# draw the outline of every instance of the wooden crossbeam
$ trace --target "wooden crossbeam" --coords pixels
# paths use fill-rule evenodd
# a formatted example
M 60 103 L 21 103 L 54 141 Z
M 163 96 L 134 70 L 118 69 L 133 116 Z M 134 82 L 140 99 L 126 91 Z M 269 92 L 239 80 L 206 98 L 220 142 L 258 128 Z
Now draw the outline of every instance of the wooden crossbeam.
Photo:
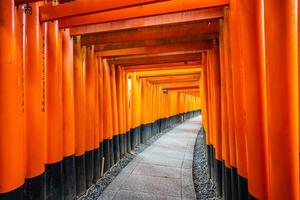
M 70 35 L 79 35 L 97 33 L 105 32 L 116 31 L 131 29 L 146 27 L 166 25 L 173 24 L 189 22 L 193 21 L 210 20 L 221 18 L 223 17 L 223 8 L 214 8 L 198 10 L 187 11 L 176 13 L 162 15 L 145 17 L 126 20 L 117 21 L 97 24 L 87 25 L 76 27 L 70 28 Z M 64 26 L 60 28 L 65 28 Z
M 227 6 L 229 5 L 229 0 L 189 0 L 185 1 L 181 0 L 173 0 L 171 1 L 161 2 L 149 5 L 139 6 L 110 11 L 103 12 L 86 16 L 76 17 L 60 20 L 59 24 L 61 28 L 80 26 L 91 24 L 103 23 L 128 19 L 138 18 L 157 15 L 167 14 L 179 12 L 211 8 Z
M 204 50 L 202 51 L 208 50 L 212 48 L 212 42 L 210 41 L 197 41 L 199 42 L 194 42 L 179 44 L 173 44 L 156 46 L 131 48 L 126 49 L 110 50 L 99 51 L 95 54 L 99 57 L 104 57 L 102 58 L 121 56 L 140 55 L 157 54 L 161 53 L 176 52 L 189 53 L 193 51 L 197 51 Z
M 164 55 L 138 56 L 131 56 L 123 57 L 108 59 L 108 62 L 111 64 L 126 66 L 146 65 L 147 64 L 159 64 L 168 63 L 181 62 L 184 64 L 188 64 L 189 62 L 200 61 L 201 61 L 201 55 L 202 55 L 199 51 L 198 53 L 184 54 L 170 54 Z
M 49 21 L 66 18 L 71 17 L 76 17 L 90 14 L 94 14 L 100 12 L 111 11 L 120 9 L 127 8 L 134 6 L 141 6 L 147 4 L 155 3 L 163 1 L 169 1 L 167 0 L 125 0 L 121 1 L 117 0 L 78 0 L 62 4 L 54 5 L 50 3 L 40 7 L 40 21 L 42 22 Z
M 205 40 L 211 40 L 216 39 L 220 36 L 219 35 L 218 33 L 211 33 L 213 34 L 195 35 L 182 37 L 170 38 L 162 38 L 151 40 L 131 41 L 118 43 L 102 44 L 95 45 L 94 49 L 97 51 L 111 50 L 122 49 L 130 48 L 143 47 L 155 46 L 171 44 L 179 44 L 193 42 L 197 42 Z
M 138 66 L 128 66 L 124 67 L 125 71 L 130 72 L 148 71 L 151 71 L 159 69 L 165 70 L 168 69 L 185 69 L 198 68 L 202 68 L 201 63 L 194 65 L 196 64 L 178 65 L 166 65 L 162 66 L 161 64 Z
M 179 24 L 165 26 L 155 27 L 149 27 L 145 28 L 133 29 L 121 31 L 102 33 L 83 35 L 81 38 L 81 45 L 89 45 L 104 44 L 126 42 L 132 41 L 153 40 L 163 38 L 185 37 L 189 35 L 201 35 L 215 33 L 219 33 L 219 25 L 218 21 L 202 21 L 200 22 L 194 22 Z

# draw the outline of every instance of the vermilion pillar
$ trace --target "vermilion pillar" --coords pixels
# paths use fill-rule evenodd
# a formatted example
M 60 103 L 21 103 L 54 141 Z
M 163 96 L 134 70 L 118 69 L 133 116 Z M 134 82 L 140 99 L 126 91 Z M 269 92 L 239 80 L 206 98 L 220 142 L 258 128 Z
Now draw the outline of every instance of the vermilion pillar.
M 1 40 L 0 51 L 0 103 L 0 167 L 0 198 L 17 199 L 21 199 L 23 194 L 21 187 L 24 182 L 25 169 L 24 156 L 24 114 L 23 87 L 22 48 L 22 9 L 17 10 L 14 6 L 14 0 L 8 0 L 6 1 L 0 1 L 0 19 L 1 23 L 0 28 L 0 36 Z
M 119 137 L 119 142 L 120 154 L 121 158 L 124 156 L 125 152 L 125 134 L 123 133 L 127 132 L 124 130 L 124 121 L 125 121 L 124 117 L 124 113 L 123 106 L 124 108 L 123 95 L 123 81 L 122 70 L 121 66 L 117 66 L 116 73 L 116 82 L 117 100 L 118 119 Z
M 103 89 L 103 108 L 104 116 L 103 120 L 104 126 L 104 154 L 105 158 L 104 171 L 108 170 L 114 163 L 113 142 L 113 137 L 112 116 L 112 112 L 111 91 L 110 74 L 109 63 L 108 65 L 107 60 L 104 59 L 102 60 L 103 66 L 103 72 L 104 76 L 103 80 L 104 82 Z
M 97 58 L 98 67 L 99 73 L 99 110 L 99 133 L 100 149 L 100 153 L 101 171 L 100 172 L 101 176 L 104 169 L 104 154 L 103 156 L 104 148 L 103 144 L 104 138 L 104 115 L 103 96 L 104 94 L 103 89 L 104 91 L 103 86 L 104 82 L 103 81 L 103 67 L 102 62 L 100 58 Z
M 91 186 L 93 182 L 94 160 L 94 147 L 95 141 L 94 143 L 95 135 L 95 107 L 96 103 L 95 100 L 96 82 L 95 78 L 96 70 L 96 66 L 94 62 L 95 60 L 94 50 L 94 46 L 87 46 L 86 49 L 86 76 L 85 80 L 86 102 L 86 108 L 85 106 L 86 114 L 86 132 L 85 152 L 86 150 L 85 157 L 86 177 L 87 187 Z
M 25 73 L 25 89 L 24 93 L 25 107 L 25 127 L 26 149 L 25 153 L 26 155 L 26 175 L 28 188 L 26 189 L 25 198 L 44 198 L 45 187 L 43 174 L 45 169 L 44 165 L 45 159 L 45 131 L 44 127 L 45 113 L 45 80 L 46 76 L 45 69 L 45 58 L 43 55 L 43 45 L 42 36 L 43 32 L 42 25 L 39 24 L 39 11 L 38 7 L 42 4 L 35 3 L 31 5 L 33 10 L 31 15 L 24 15 L 25 19 L 24 30 L 23 34 L 24 40 L 24 49 L 23 61 Z
M 45 34 L 46 47 L 46 114 L 46 181 L 47 189 L 46 194 L 51 196 L 56 199 L 62 198 L 63 194 L 63 174 L 62 170 L 63 148 L 63 115 L 62 96 L 63 92 L 62 87 L 62 45 L 61 34 L 58 27 L 58 21 L 46 23 L 46 36 Z
M 228 23 L 227 19 L 222 19 L 224 20 L 220 20 L 220 56 L 221 62 L 220 67 L 221 89 L 221 107 L 222 139 L 222 147 L 223 169 L 223 175 L 222 179 L 223 183 L 223 199 L 232 199 L 231 176 L 230 148 L 229 137 L 229 130 L 228 107 L 228 100 L 227 83 L 228 83 L 227 71 L 230 65 L 228 53 L 225 51 L 229 51 L 228 46 L 229 41 L 228 34 Z
M 245 74 L 244 78 L 245 96 L 244 100 L 245 102 L 245 110 L 246 122 L 245 126 L 247 146 L 247 154 L 248 186 L 250 195 L 258 199 L 268 199 L 267 192 L 268 194 L 267 183 L 267 171 L 266 140 L 266 123 L 267 117 L 266 113 L 267 109 L 266 100 L 266 69 L 265 64 L 264 41 L 263 3 L 263 0 L 254 0 L 252 1 L 242 0 L 238 2 L 238 8 L 240 11 L 240 37 L 241 57 L 243 62 L 240 63 L 240 67 L 243 68 Z
M 112 114 L 112 125 L 114 149 L 114 154 L 115 162 L 118 162 L 120 159 L 120 149 L 119 133 L 118 114 L 117 96 L 116 79 L 116 72 L 115 67 L 113 64 L 110 69 L 110 73 L 111 89 L 111 94 Z
M 70 36 L 69 29 L 62 30 L 62 41 L 63 63 L 62 67 L 63 73 L 63 138 L 64 160 L 63 164 L 64 176 L 64 198 L 76 198 L 76 182 L 75 159 L 75 115 L 74 92 L 74 76 L 73 53 L 73 40 Z
M 237 158 L 238 182 L 238 195 L 240 199 L 247 198 L 248 194 L 247 177 L 247 164 L 246 141 L 246 130 L 245 123 L 246 125 L 245 104 L 245 74 L 241 65 L 242 61 L 241 56 L 240 29 L 238 24 L 240 24 L 240 10 L 238 4 L 238 0 L 230 0 L 229 26 L 230 32 L 229 31 L 230 39 L 231 66 L 232 74 L 233 98 L 233 102 L 234 119 L 235 123 L 234 125 L 236 146 Z
M 76 145 L 75 150 L 76 174 L 76 187 L 77 195 L 82 195 L 86 188 L 85 160 L 85 137 L 86 133 L 85 124 L 86 117 L 85 106 L 86 101 L 85 94 L 86 94 L 85 89 L 85 66 L 83 64 L 85 57 L 85 47 L 81 47 L 80 37 L 76 37 L 74 40 L 74 45 L 73 49 L 74 53 L 74 90 L 75 112 L 75 143 Z
M 299 114 L 298 73 L 298 14 L 297 10 L 298 2 L 295 0 L 264 0 L 265 36 L 265 48 L 266 58 L 267 80 L 267 98 L 268 105 L 267 109 L 268 123 L 268 144 L 269 180 L 269 199 L 299 199 Z
M 93 182 L 95 182 L 100 178 L 101 172 L 101 155 L 100 136 L 100 111 L 99 107 L 100 103 L 99 97 L 100 99 L 99 93 L 100 95 L 99 76 L 99 65 L 97 57 L 95 55 L 94 59 L 95 71 L 95 96 L 94 95 L 95 103 L 95 110 L 94 115 L 95 119 L 94 140 L 94 173 Z

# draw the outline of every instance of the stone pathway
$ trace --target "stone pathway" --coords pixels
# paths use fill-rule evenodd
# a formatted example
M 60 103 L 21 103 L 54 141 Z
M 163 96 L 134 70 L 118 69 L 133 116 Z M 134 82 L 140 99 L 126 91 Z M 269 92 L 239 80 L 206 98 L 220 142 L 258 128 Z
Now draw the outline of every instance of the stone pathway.
M 200 116 L 189 120 L 173 129 L 165 134 L 145 150 L 134 158 L 122 171 L 106 189 L 98 199 L 99 200 L 169 200 L 189 200 L 196 199 L 192 174 L 194 145 L 197 134 L 201 126 L 201 121 Z

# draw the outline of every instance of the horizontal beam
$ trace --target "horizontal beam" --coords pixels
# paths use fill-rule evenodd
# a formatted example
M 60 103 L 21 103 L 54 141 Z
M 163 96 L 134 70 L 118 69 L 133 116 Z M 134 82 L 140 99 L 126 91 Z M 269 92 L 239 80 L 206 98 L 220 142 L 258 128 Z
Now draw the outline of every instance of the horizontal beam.
M 202 70 L 203 69 L 178 69 L 176 70 L 162 70 L 146 72 L 137 72 L 136 75 L 141 78 L 144 77 L 163 76 L 174 75 L 180 75 L 187 74 L 185 75 L 192 74 L 200 74 Z
M 133 41 L 152 40 L 164 38 L 184 37 L 188 36 L 201 35 L 215 33 L 219 33 L 219 24 L 218 20 L 216 21 L 206 21 L 194 22 L 179 24 L 163 26 L 134 29 L 126 30 L 122 31 L 101 33 L 85 35 L 81 36 L 81 45 L 88 45 L 105 44 L 126 42 Z
M 181 87 L 176 87 L 164 88 L 168 90 L 185 91 L 194 91 L 199 90 L 199 86 L 195 86 L 187 87 L 183 86 Z
M 147 78 L 161 77 L 168 76 L 168 74 L 150 74 L 148 75 L 139 75 L 138 78 L 145 78 L 149 79 Z M 178 75 L 200 75 L 200 72 L 192 72 L 194 73 L 190 72 L 181 72 L 174 75 L 180 76 Z
M 186 89 L 170 89 L 170 91 L 181 93 L 185 93 L 186 94 L 191 95 L 196 92 L 199 92 L 199 88 L 190 89 L 188 88 Z
M 176 92 L 182 93 L 193 96 L 199 97 L 200 96 L 200 92 L 198 90 L 200 89 L 198 89 L 194 91 L 178 91 Z
M 104 23 L 89 25 L 70 28 L 70 35 L 79 35 L 97 33 L 105 32 L 116 31 L 131 29 L 146 27 L 166 25 L 195 21 L 214 19 L 223 18 L 223 8 L 210 8 L 212 9 L 198 10 L 188 11 L 176 13 L 162 15 L 139 18 L 119 21 Z
M 210 41 L 198 41 L 200 42 L 192 43 L 174 44 L 164 45 L 149 47 L 141 47 L 124 49 L 116 50 L 108 50 L 100 51 L 96 52 L 96 56 L 104 58 L 111 57 L 121 56 L 140 55 L 156 54 L 172 52 L 193 53 L 193 51 L 197 51 L 204 50 L 202 51 L 208 50 L 212 48 L 212 42 Z
M 197 79 L 197 81 L 200 77 L 200 74 L 193 74 L 189 75 L 190 74 L 186 75 L 170 75 L 162 77 L 157 77 L 147 78 L 147 81 L 161 81 L 173 79 L 179 80 L 192 79 Z
M 142 47 L 155 46 L 171 44 L 176 44 L 192 42 L 197 42 L 205 40 L 211 40 L 216 39 L 220 36 L 219 35 L 218 33 L 214 33 L 212 34 L 196 35 L 183 37 L 171 38 L 162 38 L 158 39 L 150 40 L 132 41 L 119 43 L 103 44 L 99 44 L 94 46 L 95 51 L 111 50 L 122 49 L 131 48 Z
M 73 27 L 78 26 L 82 26 L 90 24 L 96 24 L 115 21 L 151 16 L 174 13 L 178 12 L 195 10 L 226 6 L 229 5 L 229 0 L 189 0 L 185 1 L 181 0 L 173 0 L 171 1 L 162 2 L 151 5 L 137 6 L 135 7 L 116 10 L 99 13 L 80 17 L 74 17 L 66 19 L 60 20 L 59 24 L 61 28 Z
M 108 58 L 108 62 L 111 64 L 127 66 L 145 65 L 148 64 L 159 64 L 168 63 L 181 62 L 184 64 L 191 62 L 197 61 L 201 61 L 201 55 L 203 55 L 199 52 L 200 53 L 187 54 L 167 55 L 161 55 L 141 56 L 132 56 L 109 59 Z
M 132 66 L 128 66 L 122 67 L 124 70 L 137 69 L 137 70 L 140 69 L 155 68 L 164 67 L 174 67 L 172 66 L 176 67 L 177 66 L 181 68 L 182 67 L 187 67 L 192 66 L 190 67 L 197 66 L 201 66 L 202 64 L 201 62 L 197 61 L 191 63 L 185 64 L 181 62 L 170 63 L 162 64 L 152 64 L 144 65 Z
M 169 78 L 158 80 L 153 80 L 153 78 L 149 78 L 151 79 L 147 79 L 147 80 L 149 83 L 158 85 L 172 83 L 170 82 L 182 83 L 194 81 L 198 81 L 199 84 L 199 77 L 198 79 L 196 78 L 188 78 L 184 79 L 180 78 L 176 79 L 178 78 L 174 79 L 175 78 Z M 161 77 L 155 77 L 157 79 Z M 188 76 L 190 75 L 186 75 L 184 76 Z
M 153 67 L 135 66 L 137 67 L 124 67 L 125 71 L 130 72 L 134 72 L 147 71 L 151 71 L 159 69 L 165 70 L 166 69 L 182 69 L 189 68 L 187 69 L 196 68 L 201 68 L 201 65 L 181 65 L 177 66 L 171 65 L 161 66 L 160 64 L 158 65 L 153 65 Z
M 184 82 L 173 82 L 158 84 L 154 84 L 160 86 L 164 88 L 175 88 L 190 87 L 199 87 L 199 81 L 188 81 Z
M 72 17 L 76 17 L 86 15 L 93 14 L 101 12 L 116 10 L 129 7 L 136 6 L 141 6 L 147 4 L 158 3 L 156 2 L 167 1 L 165 0 L 126 0 L 122 1 L 116 0 L 78 0 L 67 3 L 63 4 L 53 5 L 50 3 L 40 7 L 40 21 L 43 22 L 55 20 Z
M 17 5 L 24 4 L 32 3 L 41 1 L 45 1 L 43 0 L 15 0 L 15 4 Z
M 181 80 L 184 78 L 189 79 L 193 79 L 193 78 L 198 80 L 200 77 L 200 73 L 196 72 L 198 73 L 188 74 L 181 74 L 169 75 L 171 74 L 167 75 L 156 75 L 149 77 L 141 77 L 139 78 L 145 79 L 150 82 L 152 81 L 165 80 L 178 78 L 176 79 Z
M 180 73 L 171 75 L 169 74 L 156 74 L 144 76 L 138 76 L 138 78 L 143 79 L 150 80 L 154 78 L 159 78 L 163 79 L 164 77 L 173 76 L 194 76 L 192 75 L 196 76 L 200 76 L 201 72 L 197 72 L 193 73 L 190 72 L 186 73 Z

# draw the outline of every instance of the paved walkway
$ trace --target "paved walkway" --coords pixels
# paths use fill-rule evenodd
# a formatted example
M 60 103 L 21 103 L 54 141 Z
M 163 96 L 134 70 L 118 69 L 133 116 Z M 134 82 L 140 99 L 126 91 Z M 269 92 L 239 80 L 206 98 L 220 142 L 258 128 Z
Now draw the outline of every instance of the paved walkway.
M 194 188 L 192 173 L 193 153 L 195 140 L 201 125 L 200 120 L 200 116 L 189 120 L 165 134 L 130 162 L 106 189 L 99 198 L 98 200 L 164 200 L 189 200 L 196 199 Z

